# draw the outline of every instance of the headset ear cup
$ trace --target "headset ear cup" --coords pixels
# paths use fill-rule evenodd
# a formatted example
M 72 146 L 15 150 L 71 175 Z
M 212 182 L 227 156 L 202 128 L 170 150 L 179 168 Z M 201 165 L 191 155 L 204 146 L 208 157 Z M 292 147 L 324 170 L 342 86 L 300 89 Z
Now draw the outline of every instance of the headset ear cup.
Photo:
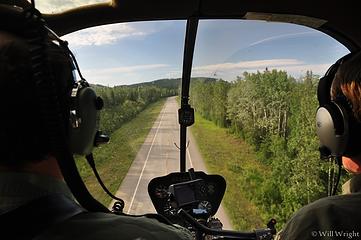
M 97 117 L 98 111 L 96 105 L 96 101 L 97 97 L 95 92 L 92 88 L 88 87 L 84 87 L 79 89 L 75 101 L 76 109 L 71 112 L 70 121 L 70 129 L 69 134 L 70 142 L 70 149 L 73 154 L 83 155 L 87 155 L 91 153 L 94 146 L 94 142 L 97 130 Z
M 317 95 L 319 106 L 316 116 L 316 130 L 321 144 L 320 149 L 328 148 L 326 152 L 328 156 L 329 151 L 334 156 L 342 156 L 347 152 L 354 140 L 350 139 L 350 135 L 355 135 L 354 130 L 349 117 L 353 115 L 348 109 L 344 102 L 336 100 L 332 102 L 331 93 L 333 80 L 341 64 L 346 60 L 354 56 L 354 53 L 349 53 L 341 58 L 327 70 L 325 76 L 321 78 L 318 84 Z M 334 96 L 340 93 L 333 93 Z M 360 134 L 361 132 L 361 125 L 360 127 Z
M 330 102 L 330 103 L 318 108 L 316 115 L 316 126 L 317 134 L 320 140 L 321 147 L 325 147 L 330 151 L 332 155 L 336 156 L 340 156 L 344 153 L 348 140 L 348 125 L 347 114 L 341 106 L 334 102 Z

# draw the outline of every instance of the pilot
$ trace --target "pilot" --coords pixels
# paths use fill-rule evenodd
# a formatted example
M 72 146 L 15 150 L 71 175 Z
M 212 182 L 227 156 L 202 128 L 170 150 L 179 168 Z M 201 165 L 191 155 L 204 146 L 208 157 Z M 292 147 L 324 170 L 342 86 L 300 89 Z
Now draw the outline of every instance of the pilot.
M 73 65 L 64 49 L 53 43 L 48 39 L 41 44 L 44 52 L 32 45 L 31 40 L 38 41 L 36 35 L 34 39 L 25 39 L 22 35 L 10 31 L 10 22 L 0 22 L 0 83 L 1 89 L 0 100 L 2 104 L 0 122 L 1 129 L 0 134 L 0 211 L 1 239 L 71 239 L 171 239 L 192 239 L 191 233 L 186 229 L 170 224 L 163 223 L 155 218 L 145 217 L 134 217 L 109 213 L 87 211 L 78 204 L 64 179 L 57 155 L 53 153 L 54 147 L 48 137 L 53 130 L 55 134 L 59 126 L 51 122 L 56 120 L 45 116 L 41 104 L 46 104 L 49 111 L 58 107 L 63 114 L 59 114 L 60 120 L 64 125 L 64 129 L 68 129 L 70 109 L 70 98 L 73 88 Z M 48 89 L 40 87 L 44 79 L 39 79 L 36 70 L 38 66 L 34 62 L 42 58 L 51 72 L 58 97 L 55 102 L 47 101 L 46 97 L 53 94 L 45 91 Z M 34 56 L 35 51 L 41 51 Z M 69 132 L 64 134 L 69 137 Z M 67 203 L 62 207 L 62 202 Z
M 344 114 L 340 115 L 339 119 L 333 118 L 334 126 L 338 127 L 336 121 L 343 121 L 347 122 L 348 134 L 348 141 L 342 159 L 343 168 L 352 174 L 352 178 L 342 186 L 342 195 L 333 196 L 320 199 L 302 208 L 292 216 L 283 229 L 277 236 L 278 239 L 288 239 L 292 240 L 305 239 L 361 239 L 361 225 L 360 221 L 361 215 L 361 149 L 360 145 L 361 113 L 361 53 L 357 53 L 345 57 L 335 65 L 334 75 L 328 76 L 332 82 L 331 87 L 324 90 L 334 102 L 343 109 Z M 320 140 L 326 142 L 331 139 L 322 139 L 322 135 L 319 134 Z M 320 93 L 320 83 L 319 86 L 319 102 L 322 97 Z

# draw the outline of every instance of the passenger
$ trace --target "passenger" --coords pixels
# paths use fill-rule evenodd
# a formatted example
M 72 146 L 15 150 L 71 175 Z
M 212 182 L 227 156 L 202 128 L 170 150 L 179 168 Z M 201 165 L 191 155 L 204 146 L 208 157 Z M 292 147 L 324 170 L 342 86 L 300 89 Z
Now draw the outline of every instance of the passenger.
M 361 53 L 357 53 L 341 62 L 333 78 L 330 95 L 332 100 L 342 99 L 340 103 L 348 114 L 349 122 L 349 140 L 346 148 L 349 153 L 342 156 L 342 164 L 344 168 L 354 176 L 342 186 L 343 195 L 333 196 L 320 199 L 302 208 L 292 216 L 283 229 L 278 235 L 277 239 L 287 240 L 312 239 L 361 239 L 361 225 L 360 221 L 361 217 L 361 150 L 360 146 L 361 141 L 358 134 L 361 126 Z
M 38 87 L 43 79 L 38 79 L 35 71 L 38 66 L 34 65 L 32 51 L 39 51 L 31 43 L 21 35 L 5 29 L 0 29 L 0 83 L 1 89 L 0 100 L 2 104 L 0 122 L 1 130 L 0 135 L 0 209 L 1 239 L 52 239 L 108 239 L 192 239 L 191 233 L 186 229 L 170 224 L 162 223 L 154 218 L 122 216 L 109 213 L 86 211 L 78 205 L 64 180 L 62 172 L 54 148 L 48 138 L 50 132 L 57 129 L 48 129 L 44 124 L 44 119 L 52 121 L 51 117 L 44 117 L 40 105 L 43 100 L 38 97 L 50 95 Z M 58 98 L 56 102 L 60 107 L 62 114 L 58 116 L 65 116 L 61 120 L 65 130 L 69 128 L 70 101 L 73 85 L 73 66 L 66 51 L 47 39 L 44 43 L 44 52 L 37 55 L 43 57 L 53 77 Z M 49 110 L 58 106 L 48 105 Z M 45 199 L 46 205 L 41 201 L 36 201 L 40 199 Z M 53 128 L 60 127 L 54 124 Z M 12 26 L 9 22 L 6 26 Z

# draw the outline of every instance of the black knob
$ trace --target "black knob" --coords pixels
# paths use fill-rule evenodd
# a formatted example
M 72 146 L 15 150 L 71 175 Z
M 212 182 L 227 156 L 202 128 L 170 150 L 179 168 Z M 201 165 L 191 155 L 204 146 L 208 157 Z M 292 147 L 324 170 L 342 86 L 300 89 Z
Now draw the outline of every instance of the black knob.
M 267 226 L 271 231 L 271 232 L 273 235 L 276 234 L 277 231 L 276 230 L 275 226 L 277 222 L 275 219 L 271 219 L 267 224 Z
M 94 142 L 94 146 L 98 147 L 99 145 L 107 143 L 111 140 L 110 139 L 108 135 L 102 134 L 102 132 L 101 131 L 97 131 Z
M 113 212 L 117 214 L 121 214 L 123 211 L 125 205 L 124 201 L 117 201 L 113 204 L 112 211 Z

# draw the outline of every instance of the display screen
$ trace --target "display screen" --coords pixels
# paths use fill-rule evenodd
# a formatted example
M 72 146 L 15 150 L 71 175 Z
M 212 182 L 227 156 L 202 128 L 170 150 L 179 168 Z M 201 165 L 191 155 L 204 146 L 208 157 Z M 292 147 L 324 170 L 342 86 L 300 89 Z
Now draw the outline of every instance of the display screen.
M 184 185 L 182 184 L 174 187 L 174 193 L 177 203 L 178 201 L 179 206 L 182 206 L 190 204 L 196 201 L 194 189 L 190 186 L 192 185 L 184 184 Z

